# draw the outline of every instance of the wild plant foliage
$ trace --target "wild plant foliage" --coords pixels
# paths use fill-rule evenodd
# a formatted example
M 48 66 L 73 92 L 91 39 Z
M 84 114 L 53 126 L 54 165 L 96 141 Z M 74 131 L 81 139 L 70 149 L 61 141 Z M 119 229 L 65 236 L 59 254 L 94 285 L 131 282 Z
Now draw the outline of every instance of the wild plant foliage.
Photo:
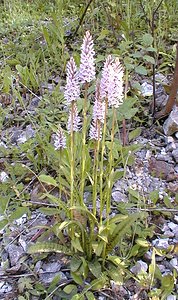
M 111 194 L 113 185 L 118 176 L 115 167 L 116 161 L 113 154 L 115 147 L 115 137 L 117 133 L 117 113 L 124 100 L 124 84 L 123 80 L 124 74 L 123 68 L 118 57 L 113 57 L 109 55 L 104 63 L 100 78 L 96 76 L 94 43 L 91 35 L 88 30 L 84 37 L 81 49 L 81 61 L 78 69 L 72 56 L 67 64 L 67 75 L 64 96 L 68 110 L 68 121 L 65 128 L 62 129 L 60 125 L 55 137 L 54 146 L 59 159 L 58 180 L 46 175 L 42 175 L 38 178 L 43 182 L 49 183 L 60 188 L 59 198 L 53 196 L 47 193 L 46 196 L 51 200 L 65 213 L 65 217 L 55 224 L 53 229 L 59 240 L 59 244 L 37 243 L 29 248 L 29 253 L 40 252 L 63 252 L 67 255 L 74 255 L 74 259 L 71 260 L 71 274 L 77 283 L 82 284 L 82 280 L 87 278 L 90 271 L 95 277 L 99 277 L 99 285 L 104 285 L 108 279 L 109 273 L 106 274 L 102 273 L 107 263 L 109 269 L 114 265 L 114 273 L 120 264 L 115 256 L 109 257 L 120 242 L 127 237 L 130 229 L 136 221 L 145 217 L 145 213 L 132 213 L 131 215 L 111 214 Z M 82 112 L 80 117 L 78 111 L 78 103 L 79 98 L 83 98 Z M 91 96 L 89 92 L 92 85 L 96 88 L 93 94 L 94 104 L 89 103 Z M 63 202 L 62 195 L 65 190 L 68 195 L 67 203 Z M 85 194 L 86 191 L 90 191 L 91 201 L 87 201 Z M 111 116 L 111 128 L 108 127 L 108 115 L 109 111 Z M 67 233 L 67 245 L 64 245 L 65 236 L 63 232 Z M 99 274 L 93 270 L 96 266 L 100 270 Z M 75 267 L 77 260 L 78 268 Z M 108 261 L 112 261 L 111 265 Z

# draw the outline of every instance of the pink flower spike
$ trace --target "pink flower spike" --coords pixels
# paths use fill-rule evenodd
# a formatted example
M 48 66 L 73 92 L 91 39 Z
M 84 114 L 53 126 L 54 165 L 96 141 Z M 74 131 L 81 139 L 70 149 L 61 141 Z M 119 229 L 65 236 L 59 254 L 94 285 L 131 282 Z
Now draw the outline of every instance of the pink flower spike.
M 54 140 L 54 144 L 55 150 L 58 150 L 66 148 L 66 137 L 64 135 L 63 131 L 61 127 L 60 126 L 55 136 Z
M 90 126 L 90 130 L 89 135 L 90 139 L 93 139 L 98 141 L 98 140 L 100 141 L 102 137 L 102 127 L 100 122 L 101 121 L 93 120 L 92 124 Z
M 101 83 L 100 88 L 101 86 L 101 98 L 108 98 L 108 105 L 116 108 L 123 103 L 123 71 L 122 67 L 118 58 L 117 57 L 114 61 L 111 56 L 112 55 L 109 55 L 105 62 L 104 67 L 102 72 Z
M 95 72 L 94 54 L 95 56 L 94 46 L 93 42 L 92 37 L 89 31 L 87 31 L 84 37 L 82 46 L 81 47 L 81 61 L 79 73 L 79 78 L 82 84 L 83 83 L 90 82 L 95 78 L 96 70 Z
M 109 72 L 109 66 L 113 63 L 113 59 L 111 55 L 109 55 L 106 60 L 104 64 L 104 66 L 102 72 L 100 87 L 101 91 L 100 94 L 101 92 L 101 98 L 103 98 L 107 97 L 108 89 Z
M 118 108 L 123 102 L 123 71 L 122 67 L 118 58 L 116 58 L 114 63 L 113 63 L 109 66 L 108 89 L 108 105 L 112 107 Z
M 76 101 L 79 98 L 80 94 L 80 90 L 78 74 L 77 68 L 74 60 L 72 56 L 67 64 L 67 76 L 65 89 L 64 93 L 64 97 L 67 102 L 67 105 L 70 105 L 72 101 Z
M 73 108 L 73 112 L 72 110 L 70 110 L 70 114 L 69 115 L 67 127 L 68 133 L 71 133 L 72 127 L 74 132 L 75 132 L 79 131 L 80 123 L 80 117 L 78 116 L 78 112 L 76 104 L 74 104 Z M 73 120 L 73 127 L 72 124 L 72 118 Z
M 96 85 L 95 100 L 93 108 L 93 120 L 98 120 L 102 123 L 104 123 L 105 111 L 105 103 L 102 101 L 100 93 L 100 83 L 98 82 L 97 81 Z

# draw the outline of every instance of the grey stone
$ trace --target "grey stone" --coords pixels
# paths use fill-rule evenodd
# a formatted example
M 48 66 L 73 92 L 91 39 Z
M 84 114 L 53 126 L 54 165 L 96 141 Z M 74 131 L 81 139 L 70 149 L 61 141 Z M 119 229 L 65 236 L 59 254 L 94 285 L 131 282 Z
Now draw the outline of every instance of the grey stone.
M 60 271 L 59 272 L 55 272 L 54 271 L 50 272 L 46 272 L 39 274 L 40 279 L 44 284 L 48 284 L 51 283 L 54 278 L 58 275 L 60 276 L 60 279 L 64 279 L 66 280 L 67 278 L 64 273 Z
M 174 168 L 175 172 L 178 173 L 178 163 Z
M 34 108 L 38 107 L 39 103 L 42 98 L 41 96 L 37 97 L 34 97 L 31 101 L 29 108 L 31 110 L 36 109 Z
M 148 82 L 144 82 L 141 86 L 141 92 L 143 96 L 147 97 L 148 96 L 152 96 L 153 94 L 153 86 L 152 85 L 147 83 Z
M 174 138 L 171 136 L 166 136 L 165 138 L 165 142 L 168 144 L 170 144 L 174 142 Z
M 175 150 L 176 149 L 176 145 L 173 141 L 172 143 L 170 143 L 166 146 L 165 150 L 167 151 L 165 152 L 170 152 Z
M 176 215 L 175 214 L 174 219 L 178 224 L 178 215 Z
M 172 222 L 170 222 L 167 224 L 169 228 L 173 231 L 178 231 L 178 225 Z
M 178 259 L 176 258 L 174 258 L 170 260 L 170 264 L 178 271 Z
M 172 151 L 172 155 L 174 159 L 176 162 L 177 164 L 178 162 L 178 149 L 176 149 Z
M 23 248 L 21 246 L 17 246 L 12 244 L 10 245 L 9 245 L 7 249 L 9 256 L 11 266 L 15 266 L 18 262 L 21 257 L 23 256 L 24 252 Z
M 31 125 L 28 125 L 23 133 L 19 136 L 17 140 L 18 144 L 26 142 L 26 141 L 34 136 L 35 132 L 32 128 Z
M 176 300 L 177 299 L 175 295 L 169 295 L 166 300 Z
M 158 267 L 159 269 L 162 273 L 165 272 L 166 267 L 162 264 L 158 264 Z
M 156 83 L 157 82 L 164 84 L 168 84 L 168 80 L 166 76 L 161 73 L 157 73 L 155 76 Z
M 12 286 L 6 282 L 2 281 L 1 283 L 0 281 L 0 295 L 9 293 L 12 289 Z
M 132 273 L 134 273 L 135 275 L 139 275 L 138 274 L 143 272 L 147 272 L 148 266 L 146 263 L 141 260 L 140 260 L 134 265 L 136 266 L 134 266 L 130 269 Z
M 152 241 L 153 246 L 155 246 L 160 249 L 167 249 L 169 245 L 168 241 L 170 240 L 167 238 L 165 239 L 156 239 Z
M 165 107 L 166 104 L 168 99 L 168 96 L 164 94 L 162 94 L 156 98 L 156 107 L 160 109 Z
M 178 107 L 174 107 L 166 121 L 165 121 L 163 125 L 163 129 L 165 134 L 170 136 L 171 135 L 178 131 Z
M 174 237 L 174 233 L 172 231 L 168 230 L 164 232 L 164 236 L 167 237 L 171 238 Z
M 0 174 L 0 182 L 6 182 L 7 181 L 9 177 L 6 172 L 2 171 Z
M 117 202 L 128 202 L 128 200 L 126 196 L 126 195 L 119 191 L 114 191 L 112 194 L 113 199 Z

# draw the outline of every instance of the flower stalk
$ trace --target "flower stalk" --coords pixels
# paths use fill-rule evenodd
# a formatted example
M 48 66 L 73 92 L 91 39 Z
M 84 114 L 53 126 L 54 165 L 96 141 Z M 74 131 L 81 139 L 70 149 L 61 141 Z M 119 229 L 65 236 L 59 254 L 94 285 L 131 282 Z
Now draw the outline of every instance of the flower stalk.
M 83 200 L 84 189 L 85 185 L 85 181 L 86 175 L 85 171 L 86 157 L 86 142 L 87 124 L 87 103 L 88 87 L 88 83 L 85 83 L 84 96 L 83 116 L 83 121 L 82 138 L 82 152 L 81 169 L 81 182 L 80 189 L 81 199 L 81 203 L 79 204 L 82 204 Z

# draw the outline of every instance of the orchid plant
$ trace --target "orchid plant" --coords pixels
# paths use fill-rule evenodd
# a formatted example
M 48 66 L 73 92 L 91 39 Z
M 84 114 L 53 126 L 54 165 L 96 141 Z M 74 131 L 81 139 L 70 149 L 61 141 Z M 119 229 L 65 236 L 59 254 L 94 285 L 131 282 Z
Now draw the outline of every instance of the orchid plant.
M 110 55 L 107 57 L 102 70 L 100 79 L 96 79 L 94 42 L 89 31 L 87 31 L 84 37 L 81 49 L 81 62 L 78 70 L 73 57 L 71 57 L 67 65 L 67 76 L 64 96 L 68 110 L 68 120 L 65 134 L 65 129 L 59 128 L 55 136 L 54 146 L 59 156 L 59 175 L 58 182 L 52 179 L 49 183 L 59 187 L 60 191 L 58 198 L 46 193 L 46 196 L 58 205 L 61 210 L 65 212 L 65 218 L 53 226 L 53 230 L 59 239 L 59 244 L 50 243 L 41 243 L 33 245 L 29 248 L 29 253 L 40 252 L 63 252 L 68 255 L 74 255 L 71 261 L 71 274 L 73 278 L 78 284 L 82 284 L 83 280 L 87 278 L 89 271 L 96 277 L 100 276 L 101 270 L 105 270 L 106 263 L 110 262 L 115 266 L 114 270 L 123 266 L 123 262 L 115 256 L 111 255 L 113 250 L 122 240 L 130 228 L 138 218 L 142 218 L 143 214 L 134 213 L 130 215 L 122 215 L 120 214 L 112 216 L 111 211 L 111 193 L 115 178 L 115 164 L 113 154 L 113 150 L 117 125 L 117 112 L 124 99 L 123 68 L 120 62 L 119 58 L 115 58 Z M 89 91 L 90 85 L 95 83 L 95 89 L 93 109 L 92 115 L 90 117 L 89 100 Z M 83 95 L 83 110 L 81 116 L 79 116 L 78 109 L 78 100 Z M 112 110 L 112 127 L 109 131 L 107 124 L 109 110 Z M 85 198 L 85 193 L 88 189 L 91 193 L 91 203 L 88 203 Z M 68 195 L 66 203 L 62 199 L 62 191 L 66 190 Z M 67 230 L 68 236 L 68 243 L 69 247 L 66 247 L 65 236 Z M 39 180 L 47 182 L 46 177 L 41 176 Z M 106 149 L 106 140 L 110 148 Z M 109 132 L 110 138 L 107 137 Z

